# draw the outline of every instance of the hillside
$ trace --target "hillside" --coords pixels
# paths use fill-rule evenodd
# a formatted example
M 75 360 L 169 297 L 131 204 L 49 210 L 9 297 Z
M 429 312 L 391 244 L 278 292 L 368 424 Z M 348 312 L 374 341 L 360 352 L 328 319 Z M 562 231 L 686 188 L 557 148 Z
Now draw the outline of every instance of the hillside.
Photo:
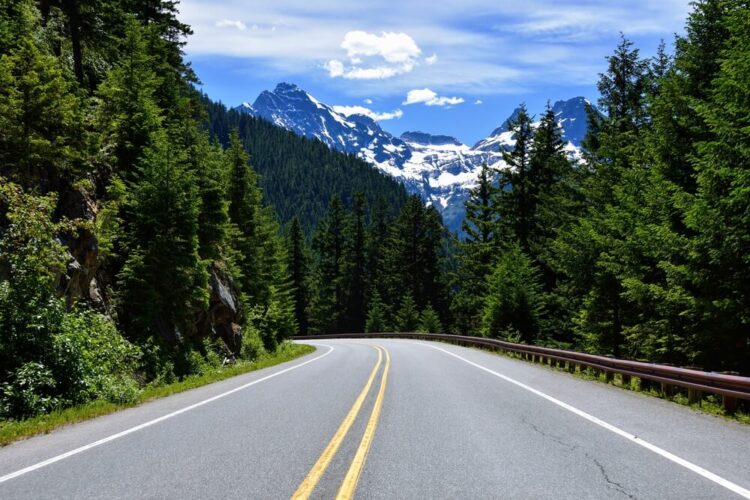
M 368 206 L 374 206 L 379 198 L 383 198 L 395 215 L 407 199 L 406 191 L 402 185 L 386 175 L 372 168 L 368 163 L 351 155 L 330 148 L 318 140 L 301 137 L 292 132 L 259 118 L 227 108 L 223 104 L 204 99 L 208 114 L 207 127 L 212 135 L 224 145 L 228 144 L 230 130 L 237 128 L 251 158 L 251 164 L 260 176 L 259 184 L 263 191 L 266 201 L 274 207 L 281 222 L 285 223 L 296 216 L 308 232 L 325 212 L 332 196 L 336 194 L 340 195 L 345 205 L 350 205 L 354 195 L 358 192 L 364 193 Z

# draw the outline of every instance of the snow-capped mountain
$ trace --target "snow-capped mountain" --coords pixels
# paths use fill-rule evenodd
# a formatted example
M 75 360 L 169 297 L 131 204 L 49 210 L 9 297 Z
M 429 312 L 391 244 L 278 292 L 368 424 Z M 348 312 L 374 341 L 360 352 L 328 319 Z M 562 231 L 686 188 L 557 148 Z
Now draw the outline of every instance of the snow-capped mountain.
M 253 104 L 245 103 L 235 109 L 264 119 L 306 137 L 318 139 L 332 148 L 359 156 L 383 172 L 402 182 L 410 193 L 416 193 L 440 211 L 447 227 L 459 232 L 464 218 L 464 204 L 469 192 L 476 184 L 479 171 L 484 163 L 496 168 L 503 168 L 502 151 L 512 148 L 515 142 L 512 132 L 508 130 L 510 121 L 517 115 L 518 109 L 487 137 L 471 147 L 452 137 L 421 132 L 406 132 L 398 138 L 384 130 L 372 118 L 357 114 L 345 116 L 293 84 L 281 83 L 272 91 L 263 91 Z M 581 144 L 586 132 L 586 99 L 580 97 L 556 102 L 553 107 L 559 119 L 568 152 L 575 157 L 579 156 Z
M 296 85 L 287 83 L 279 83 L 273 91 L 263 91 L 252 105 L 244 103 L 236 109 L 256 116 L 308 138 L 316 138 L 335 149 L 360 156 L 372 162 L 393 164 L 399 168 L 410 156 L 410 152 L 403 141 L 382 130 L 375 121 L 365 115 L 355 115 L 345 116 L 335 111 L 332 107 L 322 103 Z

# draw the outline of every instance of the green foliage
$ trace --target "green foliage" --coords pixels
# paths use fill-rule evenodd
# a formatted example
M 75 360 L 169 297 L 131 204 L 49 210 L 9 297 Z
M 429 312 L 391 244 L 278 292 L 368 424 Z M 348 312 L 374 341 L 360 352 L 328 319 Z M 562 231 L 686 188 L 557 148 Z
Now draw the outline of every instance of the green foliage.
M 416 330 L 419 324 L 420 316 L 415 302 L 410 294 L 406 294 L 402 299 L 400 307 L 395 318 L 397 331 L 402 332 L 412 332 Z
M 126 246 L 129 252 L 124 265 L 118 276 L 121 286 L 122 317 L 128 326 L 128 331 L 133 339 L 148 334 L 159 334 L 168 338 L 191 332 L 194 316 L 206 305 L 208 272 L 198 253 L 198 219 L 200 206 L 194 177 L 185 164 L 184 156 L 163 138 L 158 138 L 153 147 L 148 148 L 138 166 L 138 181 L 132 185 L 128 206 L 124 209 L 130 222 L 126 235 Z
M 385 307 L 378 293 L 374 291 L 369 303 L 369 308 L 365 324 L 365 333 L 374 333 L 387 332 L 389 328 L 386 318 L 386 314 Z
M 57 280 L 65 269 L 67 253 L 56 240 L 57 234 L 76 229 L 68 222 L 54 223 L 51 219 L 56 200 L 54 196 L 37 197 L 26 194 L 17 185 L 1 180 L 0 185 L 0 206 L 4 207 L 7 221 L 0 233 L 0 335 L 0 384 L 2 388 L 0 399 L 0 415 L 14 418 L 25 417 L 73 404 L 78 404 L 98 398 L 122 399 L 132 395 L 135 384 L 132 376 L 140 351 L 120 336 L 111 320 L 100 314 L 81 308 L 66 310 L 65 301 L 54 294 Z
M 49 54 L 30 37 L 19 39 L 17 47 L 0 56 L 0 174 L 28 188 L 37 186 L 41 181 L 46 185 L 56 186 L 64 176 L 67 180 L 83 171 L 82 156 L 86 147 L 80 103 L 57 58 Z
M 440 321 L 440 318 L 432 307 L 428 307 L 422 311 L 420 315 L 416 331 L 424 333 L 443 333 L 443 327 Z
M 531 343 L 539 338 L 539 329 L 544 307 L 538 273 L 531 261 L 519 247 L 512 247 L 501 256 L 487 284 L 488 293 L 482 319 L 482 335 L 495 338 L 506 338 L 510 332 L 518 332 L 524 342 Z

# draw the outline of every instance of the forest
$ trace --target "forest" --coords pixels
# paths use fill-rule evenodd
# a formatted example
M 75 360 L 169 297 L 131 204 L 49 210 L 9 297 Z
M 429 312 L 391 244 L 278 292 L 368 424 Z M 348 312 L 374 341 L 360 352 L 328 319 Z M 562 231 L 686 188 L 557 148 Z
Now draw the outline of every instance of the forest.
M 167 383 L 241 359 L 252 360 L 273 352 L 295 334 L 392 331 L 445 332 L 485 336 L 713 370 L 750 373 L 750 7 L 742 0 L 696 1 L 683 35 L 648 59 L 624 35 L 598 78 L 599 101 L 591 106 L 583 159 L 571 159 L 565 152 L 553 111 L 537 118 L 522 110 L 512 125 L 516 144 L 504 153 L 507 170 L 485 168 L 466 205 L 465 237 L 447 232 L 437 211 L 361 161 L 224 107 L 196 90 L 197 79 L 182 52 L 191 28 L 178 20 L 178 4 L 172 1 L 112 0 L 46 1 L 0 0 L 0 419 L 20 419 L 96 400 L 129 401 L 144 387 Z

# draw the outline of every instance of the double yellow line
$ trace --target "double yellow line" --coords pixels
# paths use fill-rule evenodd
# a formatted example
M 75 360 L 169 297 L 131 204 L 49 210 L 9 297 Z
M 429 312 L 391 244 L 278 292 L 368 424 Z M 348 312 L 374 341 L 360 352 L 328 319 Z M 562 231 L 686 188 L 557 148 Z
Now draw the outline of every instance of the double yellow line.
M 362 438 L 353 460 L 339 489 L 336 498 L 341 500 L 353 498 L 354 493 L 372 443 L 382 407 L 390 364 L 390 356 L 388 350 L 379 346 L 372 346 L 378 351 L 378 358 L 375 366 L 372 370 L 365 385 L 334 435 L 310 471 L 292 496 L 292 499 L 307 499 L 318 484 L 358 415 L 375 379 L 383 360 L 383 352 L 385 355 L 385 365 L 380 385 L 376 399 Z

